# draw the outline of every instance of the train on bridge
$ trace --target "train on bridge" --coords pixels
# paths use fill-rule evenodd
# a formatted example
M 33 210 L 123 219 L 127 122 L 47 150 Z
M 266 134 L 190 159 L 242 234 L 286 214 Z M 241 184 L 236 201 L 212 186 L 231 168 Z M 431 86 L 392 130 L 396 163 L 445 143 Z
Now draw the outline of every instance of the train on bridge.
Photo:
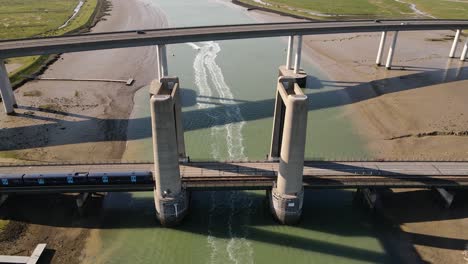
M 65 173 L 35 174 L 26 174 L 0 175 L 1 182 L 0 183 L 0 188 L 22 187 L 43 186 L 55 186 L 100 185 L 110 185 L 133 184 L 154 184 L 152 173 L 151 171 L 145 171 L 141 172 L 133 171 L 131 172 L 79 172 L 64 174 Z

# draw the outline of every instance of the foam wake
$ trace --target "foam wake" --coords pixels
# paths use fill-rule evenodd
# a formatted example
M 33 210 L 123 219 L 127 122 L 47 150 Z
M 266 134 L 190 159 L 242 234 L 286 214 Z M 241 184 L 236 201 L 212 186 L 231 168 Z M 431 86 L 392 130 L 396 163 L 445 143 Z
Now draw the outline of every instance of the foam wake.
M 230 88 L 225 81 L 223 73 L 216 61 L 217 56 L 221 49 L 220 45 L 215 42 L 205 42 L 197 44 L 193 43 L 188 43 L 189 46 L 198 51 L 193 64 L 195 75 L 195 83 L 199 92 L 197 103 L 198 109 L 207 109 L 206 114 L 213 126 L 211 128 L 211 156 L 216 160 L 228 159 L 231 160 L 246 160 L 245 149 L 243 143 L 243 139 L 242 130 L 245 123 L 240 107 L 234 102 L 234 96 Z M 241 196 L 239 192 L 230 192 L 229 198 L 230 202 L 228 217 L 228 233 L 229 237 L 228 241 L 215 237 L 212 231 L 214 224 L 215 210 L 226 210 L 216 203 L 216 195 L 212 192 L 208 228 L 208 245 L 211 251 L 210 256 L 210 263 L 226 263 L 226 256 L 230 263 L 253 263 L 253 249 L 250 241 L 246 238 L 248 234 L 246 230 L 239 231 L 235 228 L 234 221 L 237 205 Z M 221 146 L 226 147 L 226 154 L 221 147 Z M 219 144 L 224 141 L 226 144 Z

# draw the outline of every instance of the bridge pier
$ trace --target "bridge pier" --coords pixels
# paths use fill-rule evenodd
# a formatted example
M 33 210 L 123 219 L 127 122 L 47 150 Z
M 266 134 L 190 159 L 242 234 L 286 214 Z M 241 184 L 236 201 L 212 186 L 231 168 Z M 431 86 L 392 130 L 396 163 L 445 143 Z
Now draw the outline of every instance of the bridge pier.
M 298 74 L 300 71 L 302 52 L 302 35 L 298 35 L 297 37 L 298 39 L 297 44 L 295 57 L 294 74 Z
M 274 216 L 282 223 L 287 224 L 292 224 L 298 221 L 302 213 L 302 208 L 304 192 L 303 187 L 303 174 L 305 146 L 307 122 L 307 109 L 308 103 L 307 96 L 304 95 L 294 78 L 286 77 L 280 77 L 278 81 L 277 92 L 277 100 L 273 130 L 272 147 L 270 154 L 271 157 L 275 157 L 279 154 L 279 169 L 276 183 L 270 194 L 270 207 Z
M 388 55 L 386 63 L 386 67 L 387 69 L 391 69 L 391 65 L 392 65 L 393 58 L 395 51 L 396 44 L 399 32 L 395 30 L 391 45 L 389 49 Z
M 368 208 L 372 210 L 378 207 L 379 199 L 379 195 L 376 189 L 374 188 L 358 188 L 356 191 L 355 196 L 359 201 L 364 203 Z
M 302 35 L 296 36 L 298 37 L 298 41 L 295 54 L 294 52 L 295 35 L 293 35 L 289 36 L 286 62 L 285 66 L 279 66 L 279 76 L 286 76 L 295 78 L 300 87 L 306 87 L 307 74 L 300 68 L 301 64 L 302 56 Z M 292 65 L 293 55 L 295 55 L 294 62 L 294 68 Z
M 158 78 L 161 79 L 167 76 L 168 76 L 168 71 L 167 54 L 166 45 L 158 45 L 157 48 L 157 62 L 158 74 Z
M 3 59 L 0 59 L 0 94 L 2 99 L 5 112 L 5 113 L 9 115 L 14 114 L 14 108 L 17 107 L 17 104 L 12 88 L 8 75 L 5 64 Z
M 377 55 L 376 63 L 379 67 L 381 64 L 382 59 L 383 55 L 383 52 L 385 45 L 387 34 L 387 32 L 385 31 L 383 31 L 381 37 L 381 38 Z
M 446 209 L 447 208 L 450 208 L 453 202 L 455 197 L 455 193 L 452 192 L 444 188 L 435 188 L 438 193 L 439 193 L 440 197 L 444 200 Z
M 157 216 L 163 226 L 172 226 L 178 224 L 183 218 L 187 212 L 188 208 L 188 196 L 185 189 L 182 188 L 179 164 L 179 158 L 185 158 L 185 150 L 183 138 L 183 129 L 181 125 L 181 108 L 179 96 L 179 82 L 178 78 L 163 78 L 158 81 L 153 82 L 150 89 L 151 99 L 150 98 L 153 141 L 154 163 L 154 173 L 153 175 L 155 183 L 154 197 Z
M 84 193 L 80 193 L 76 198 L 76 204 L 78 209 L 81 210 L 84 206 L 90 195 L 90 193 L 86 192 Z
M 5 201 L 6 201 L 8 197 L 9 196 L 5 194 L 1 194 L 0 197 L 0 206 L 2 206 Z
M 462 52 L 461 55 L 460 60 L 463 61 L 467 59 L 468 47 L 468 36 L 465 41 L 464 47 Z
M 455 37 L 454 35 L 454 39 L 449 55 L 450 58 L 454 58 L 455 56 L 455 54 L 458 44 L 461 31 L 462 30 L 456 30 Z
M 286 68 L 287 70 L 291 70 L 292 64 L 292 59 L 294 48 L 294 36 L 289 36 L 288 46 L 287 53 Z

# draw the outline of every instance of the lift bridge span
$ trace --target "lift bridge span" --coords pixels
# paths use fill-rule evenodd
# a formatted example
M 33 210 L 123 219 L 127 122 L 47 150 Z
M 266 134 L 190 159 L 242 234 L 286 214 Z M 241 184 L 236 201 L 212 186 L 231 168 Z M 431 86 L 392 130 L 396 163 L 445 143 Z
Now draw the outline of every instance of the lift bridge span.
M 154 196 L 157 216 L 163 225 L 177 224 L 188 211 L 190 190 L 237 189 L 266 189 L 269 193 L 270 207 L 274 216 L 283 223 L 295 223 L 301 216 L 305 188 L 365 188 L 390 187 L 413 188 L 464 188 L 468 186 L 468 162 L 316 162 L 304 160 L 307 127 L 308 99 L 301 89 L 305 85 L 307 74 L 301 69 L 302 35 L 331 34 L 369 32 L 381 32 L 380 44 L 376 46 L 377 55 L 376 64 L 381 66 L 388 32 L 394 31 L 385 65 L 390 70 L 396 50 L 398 31 L 452 30 L 456 32 L 448 56 L 455 58 L 463 29 L 468 29 L 468 20 L 363 20 L 358 21 L 339 21 L 280 23 L 214 26 L 142 30 L 55 37 L 0 41 L 0 92 L 6 114 L 13 114 L 17 104 L 3 60 L 11 57 L 157 45 L 157 77 L 149 89 L 154 163 L 148 164 L 51 165 L 17 166 L 0 166 L 0 176 L 2 183 L 0 190 L 1 197 L 16 193 L 117 191 L 154 191 Z M 185 146 L 180 97 L 180 84 L 177 75 L 169 76 L 166 49 L 167 44 L 206 41 L 273 37 L 289 36 L 288 48 L 285 65 L 279 67 L 270 151 L 266 162 L 202 163 L 188 162 Z M 465 61 L 468 51 L 468 40 L 466 40 L 460 55 L 460 61 Z
M 40 165 L 13 165 L 0 167 L 0 194 L 60 193 L 97 192 L 132 191 L 153 191 L 155 185 L 153 175 L 153 163 L 103 163 L 101 164 L 78 164 L 74 165 L 66 164 Z M 304 161 L 303 184 L 304 188 L 409 188 L 461 188 L 468 187 L 468 162 L 348 162 Z M 279 163 L 267 161 L 261 162 L 193 162 L 181 164 L 181 178 L 183 187 L 189 190 L 220 190 L 227 189 L 250 190 L 267 190 L 273 187 L 277 176 Z

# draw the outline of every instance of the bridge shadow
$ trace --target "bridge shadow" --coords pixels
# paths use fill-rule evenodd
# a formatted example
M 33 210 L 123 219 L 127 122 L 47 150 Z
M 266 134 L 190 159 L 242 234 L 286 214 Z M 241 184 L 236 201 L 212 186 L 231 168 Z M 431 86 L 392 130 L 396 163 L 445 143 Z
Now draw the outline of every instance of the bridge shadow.
M 19 117 L 49 122 L 19 127 L 0 129 L 0 151 L 17 150 L 79 143 L 134 140 L 151 137 L 150 118 L 148 117 L 130 119 L 103 119 L 55 110 L 33 107 L 19 106 L 24 110 L 33 110 L 36 114 L 20 113 L 16 114 Z M 340 89 L 322 89 L 323 85 L 330 86 L 329 84 L 310 76 L 310 86 L 304 91 L 310 97 L 309 111 L 331 108 L 368 100 L 386 94 L 422 88 L 442 83 L 459 81 L 468 79 L 468 67 L 461 67 L 444 70 L 433 70 L 396 77 L 391 77 L 364 83 L 336 82 Z M 183 114 L 185 131 L 191 131 L 245 121 L 252 121 L 272 117 L 274 108 L 274 98 L 256 101 L 232 100 L 233 104 L 226 104 L 219 98 L 200 97 L 196 100 L 193 92 L 186 89 L 182 92 L 190 98 L 183 98 L 183 105 L 192 106 L 198 102 L 202 102 L 211 105 L 207 108 L 191 110 L 185 110 Z M 127 127 L 130 123 L 138 132 L 127 135 Z M 81 119 L 72 121 L 66 120 L 67 116 Z M 40 113 L 48 114 L 53 113 L 57 117 L 44 116 Z M 240 111 L 241 115 L 226 114 L 236 112 Z M 345 100 L 343 94 L 347 94 L 350 100 Z M 54 136 L 50 139 L 47 133 Z
M 307 252 L 375 263 L 391 263 L 400 262 L 401 256 L 393 244 L 384 241 L 394 233 L 393 229 L 381 224 L 366 211 L 352 202 L 352 192 L 339 190 L 327 191 L 317 191 L 307 190 L 303 217 L 299 225 L 292 227 L 279 226 L 273 219 L 267 207 L 267 200 L 264 192 L 241 192 L 233 191 L 211 192 L 193 192 L 191 202 L 191 212 L 177 231 L 198 235 L 204 238 L 211 236 L 215 239 L 229 240 L 233 238 L 245 238 L 251 241 L 267 244 L 283 249 L 299 249 Z M 134 196 L 128 193 L 111 193 L 105 200 L 101 197 L 94 197 L 88 203 L 84 213 L 80 215 L 74 207 L 74 200 L 72 196 L 63 195 L 17 196 L 8 201 L 0 212 L 0 218 L 49 226 L 68 227 L 95 228 L 105 230 L 144 228 L 149 232 L 172 232 L 171 229 L 162 228 L 156 221 L 152 193 Z M 369 247 L 365 239 L 359 240 L 358 245 L 347 243 L 363 237 L 376 237 L 383 246 L 383 251 L 379 249 L 379 243 Z M 416 254 L 409 244 L 405 250 Z

